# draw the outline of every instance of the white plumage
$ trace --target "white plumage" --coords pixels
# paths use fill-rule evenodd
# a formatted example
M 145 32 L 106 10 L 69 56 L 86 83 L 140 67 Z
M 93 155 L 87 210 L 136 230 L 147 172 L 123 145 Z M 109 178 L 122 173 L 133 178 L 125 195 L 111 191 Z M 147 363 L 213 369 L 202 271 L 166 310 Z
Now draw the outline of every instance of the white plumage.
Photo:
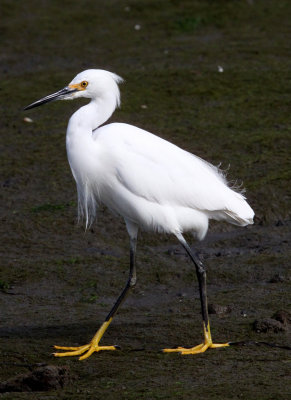
M 177 234 L 190 231 L 200 239 L 204 238 L 208 228 L 208 219 L 225 220 L 231 223 L 244 226 L 251 223 L 254 213 L 245 200 L 244 196 L 229 187 L 223 174 L 218 168 L 166 141 L 148 132 L 128 124 L 114 123 L 98 128 L 112 113 L 119 103 L 119 92 L 117 83 L 121 78 L 105 71 L 89 70 L 81 73 L 70 83 L 73 84 L 77 81 L 88 81 L 88 91 L 92 80 L 97 87 L 99 81 L 103 90 L 90 93 L 92 99 L 89 104 L 79 109 L 70 119 L 67 132 L 67 149 L 70 166 L 77 183 L 80 213 L 85 216 L 87 225 L 94 220 L 97 203 L 102 203 L 142 229 Z M 106 86 L 103 78 L 106 77 Z
M 183 354 L 194 354 L 203 352 L 208 348 L 227 347 L 231 343 L 217 344 L 212 342 L 208 314 L 206 288 L 206 274 L 204 266 L 198 256 L 189 246 L 183 236 L 183 232 L 190 231 L 201 241 L 207 233 L 209 219 L 224 220 L 233 224 L 243 226 L 253 223 L 254 213 L 242 194 L 230 188 L 222 171 L 207 162 L 148 132 L 131 125 L 120 123 L 113 123 L 100 127 L 111 115 L 120 102 L 120 95 L 118 84 L 123 79 L 112 73 L 101 70 L 87 70 L 77 75 L 67 87 L 30 105 L 26 109 L 32 108 L 57 99 L 72 99 L 80 97 L 91 98 L 90 102 L 75 112 L 70 119 L 67 130 L 66 144 L 68 157 L 72 172 L 77 184 L 79 203 L 79 215 L 85 218 L 87 227 L 94 220 L 99 204 L 103 204 L 124 218 L 130 238 L 130 272 L 127 284 L 103 323 L 89 344 L 77 347 L 54 346 L 67 352 L 54 354 L 59 357 L 84 354 L 79 359 L 87 358 L 94 352 L 105 350 L 114 350 L 115 346 L 100 346 L 99 342 L 128 291 L 136 282 L 136 272 L 135 261 L 137 234 L 140 229 L 174 234 L 186 250 L 195 265 L 199 284 L 204 336 L 204 343 L 189 349 L 180 347 L 176 349 L 164 349 L 165 352 L 179 352 Z

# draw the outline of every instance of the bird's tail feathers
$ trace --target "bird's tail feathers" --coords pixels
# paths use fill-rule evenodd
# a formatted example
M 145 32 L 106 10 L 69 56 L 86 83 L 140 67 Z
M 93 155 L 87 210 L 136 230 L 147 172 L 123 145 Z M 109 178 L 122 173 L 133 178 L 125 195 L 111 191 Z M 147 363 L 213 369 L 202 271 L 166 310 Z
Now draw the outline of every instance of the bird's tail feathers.
M 245 226 L 251 224 L 253 224 L 254 212 L 247 202 L 243 194 L 236 192 L 232 192 L 236 195 L 232 197 L 232 201 L 228 204 L 230 205 L 224 210 L 225 215 L 229 218 L 226 218 L 228 222 L 236 225 Z
M 244 218 L 232 211 L 226 210 L 225 213 L 229 218 L 227 218 L 227 221 L 235 225 L 244 226 L 255 223 L 253 221 L 253 216 L 251 217 L 246 217 Z
M 224 220 L 232 224 L 241 226 L 245 226 L 251 224 L 253 224 L 254 212 L 245 199 L 244 195 L 240 193 L 231 190 L 233 195 L 229 197 L 229 192 L 225 203 L 226 205 L 224 209 L 217 210 L 213 211 L 208 211 L 209 218 L 217 220 Z

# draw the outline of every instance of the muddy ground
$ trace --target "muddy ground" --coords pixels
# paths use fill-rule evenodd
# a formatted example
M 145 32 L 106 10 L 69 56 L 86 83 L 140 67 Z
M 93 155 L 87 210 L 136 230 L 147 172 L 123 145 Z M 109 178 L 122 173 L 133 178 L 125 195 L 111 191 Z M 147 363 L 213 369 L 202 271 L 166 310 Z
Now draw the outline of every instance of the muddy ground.
M 290 392 L 290 349 L 290 328 L 286 312 L 290 311 L 290 278 L 288 274 L 290 231 L 290 1 L 173 1 L 36 1 L 15 2 L 3 0 L 1 4 L 1 180 L 2 184 L 1 223 L 0 328 L 0 397 L 4 399 L 249 399 L 287 399 Z M 163 354 L 158 350 L 166 346 L 198 344 L 202 340 L 201 318 L 196 277 L 193 266 L 173 237 L 141 233 L 138 245 L 138 284 L 116 317 L 103 339 L 103 344 L 118 344 L 122 350 L 96 354 L 82 363 L 76 359 L 54 359 L 52 345 L 74 345 L 87 343 L 100 325 L 127 279 L 128 267 L 128 238 L 122 221 L 101 208 L 98 222 L 87 232 L 76 221 L 76 191 L 66 158 L 65 133 L 68 118 L 82 102 L 59 102 L 24 113 L 22 108 L 36 99 L 60 89 L 80 71 L 92 67 L 108 69 L 121 75 L 127 81 L 122 86 L 122 108 L 115 113 L 111 120 L 128 122 L 151 131 L 228 170 L 229 179 L 243 182 L 248 200 L 256 212 L 255 226 L 243 228 L 212 222 L 206 241 L 193 244 L 207 263 L 209 302 L 216 314 L 211 314 L 212 331 L 215 341 L 250 341 L 248 345 L 208 351 L 203 355 L 187 356 Z M 253 342 L 275 343 L 283 347 L 271 347 Z M 281 309 L 285 312 L 283 320 L 273 315 Z M 31 118 L 33 122 L 24 122 L 25 117 Z

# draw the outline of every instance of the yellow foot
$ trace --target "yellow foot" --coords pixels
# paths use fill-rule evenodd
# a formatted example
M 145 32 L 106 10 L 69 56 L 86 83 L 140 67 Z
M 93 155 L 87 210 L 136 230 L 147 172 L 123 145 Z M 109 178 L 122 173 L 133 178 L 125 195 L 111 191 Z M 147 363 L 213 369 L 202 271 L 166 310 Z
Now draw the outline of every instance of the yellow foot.
M 54 356 L 59 357 L 73 356 L 77 356 L 83 354 L 79 359 L 80 360 L 86 359 L 87 358 L 92 355 L 93 352 L 98 352 L 104 350 L 115 350 L 119 347 L 115 346 L 100 346 L 95 344 L 91 343 L 83 346 L 76 347 L 72 347 L 54 346 L 55 349 L 62 350 L 66 350 L 66 352 L 60 353 L 58 352 L 54 353 Z
M 179 347 L 171 349 L 163 349 L 163 353 L 164 352 L 168 353 L 177 352 L 183 355 L 190 354 L 195 354 L 204 353 L 208 348 L 212 348 L 227 347 L 231 345 L 229 343 L 217 344 L 213 343 L 210 331 L 210 326 L 209 321 L 206 328 L 204 321 L 203 323 L 204 337 L 204 343 L 201 344 L 191 348 L 187 348 Z
M 104 322 L 99 329 L 89 344 L 83 346 L 75 347 L 71 347 L 55 346 L 53 347 L 59 350 L 65 350 L 65 352 L 60 353 L 58 352 L 54 353 L 54 356 L 59 357 L 73 356 L 77 356 L 83 354 L 78 360 L 83 360 L 87 358 L 93 354 L 91 353 L 98 352 L 104 350 L 114 350 L 118 349 L 118 346 L 99 346 L 99 343 L 103 335 L 111 322 L 112 318 L 108 319 L 110 320 Z
M 197 354 L 205 352 L 208 348 L 214 348 L 225 347 L 229 346 L 229 343 L 220 344 L 210 343 L 203 343 L 201 344 L 191 348 L 187 348 L 179 347 L 171 349 L 163 349 L 163 353 L 164 352 L 168 353 L 177 352 L 183 355 L 190 354 Z

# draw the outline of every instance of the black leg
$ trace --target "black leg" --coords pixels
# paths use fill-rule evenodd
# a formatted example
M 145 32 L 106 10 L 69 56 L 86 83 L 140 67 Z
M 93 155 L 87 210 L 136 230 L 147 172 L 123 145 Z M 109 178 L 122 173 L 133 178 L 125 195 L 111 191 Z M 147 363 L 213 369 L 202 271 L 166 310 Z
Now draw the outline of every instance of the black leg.
M 204 338 L 204 342 L 197 346 L 190 348 L 186 348 L 180 347 L 172 349 L 165 349 L 162 351 L 170 353 L 173 352 L 178 352 L 182 354 L 196 354 L 205 352 L 209 348 L 216 348 L 229 346 L 229 343 L 217 344 L 213 343 L 211 338 L 210 325 L 208 313 L 207 297 L 206 284 L 206 272 L 205 268 L 203 264 L 196 253 L 192 251 L 190 247 L 181 234 L 178 234 L 177 237 L 180 242 L 186 250 L 188 254 L 193 262 L 196 268 L 196 272 L 198 280 L 201 305 L 203 324 Z
M 104 350 L 115 350 L 118 346 L 99 346 L 99 343 L 104 334 L 111 322 L 119 307 L 125 299 L 129 291 L 136 283 L 136 268 L 135 261 L 136 251 L 137 231 L 136 229 L 136 234 L 130 236 L 130 268 L 128 282 L 101 326 L 92 339 L 90 343 L 83 346 L 73 347 L 55 346 L 56 349 L 65 350 L 67 351 L 63 353 L 54 353 L 55 356 L 60 357 L 81 355 L 80 360 L 87 358 L 94 352 L 98 352 Z
M 104 321 L 108 321 L 113 318 L 113 317 L 116 313 L 119 307 L 125 299 L 130 289 L 134 287 L 136 283 L 136 238 L 132 239 L 130 239 L 130 266 L 129 277 L 125 287 L 114 305 Z
M 202 262 L 199 258 L 198 254 L 193 252 L 190 247 L 185 240 L 180 242 L 181 243 L 187 252 L 194 264 L 196 268 L 196 272 L 199 285 L 199 291 L 200 295 L 201 307 L 203 321 L 205 325 L 206 330 L 208 330 L 209 321 L 208 310 L 207 298 L 206 275 L 206 270 Z

